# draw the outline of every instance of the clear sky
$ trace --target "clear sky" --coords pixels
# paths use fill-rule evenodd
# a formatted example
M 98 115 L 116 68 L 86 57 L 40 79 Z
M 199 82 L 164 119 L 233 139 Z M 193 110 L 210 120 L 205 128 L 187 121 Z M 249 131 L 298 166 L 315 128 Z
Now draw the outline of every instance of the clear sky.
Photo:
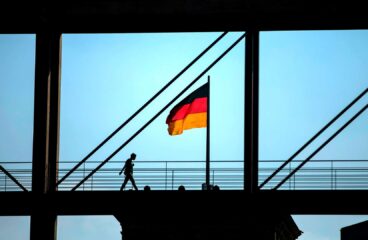
M 282 160 L 288 158 L 314 134 L 368 86 L 368 80 L 366 64 L 368 60 L 368 48 L 366 44 L 368 40 L 368 31 L 296 31 L 292 32 L 262 32 L 260 39 L 260 112 L 260 160 Z M 367 125 L 368 113 L 366 112 L 359 118 L 313 159 L 367 159 L 368 155 L 367 139 L 368 129 Z M 368 95 L 350 111 L 328 131 L 320 139 L 325 140 L 344 123 L 367 102 Z M 303 159 L 323 141 L 319 140 L 307 150 L 305 154 L 297 158 Z
M 79 161 L 109 134 L 149 99 L 204 49 L 221 34 L 219 33 L 181 33 L 177 34 L 122 34 L 100 35 L 63 35 L 63 52 L 60 137 L 60 161 Z M 195 85 L 185 95 L 197 88 L 207 81 L 207 75 L 211 75 L 211 106 L 216 106 L 211 109 L 211 160 L 243 160 L 243 143 L 244 121 L 244 53 L 245 39 L 232 51 Z M 201 161 L 205 160 L 206 128 L 194 129 L 178 136 L 173 137 L 168 134 L 165 120 L 171 108 L 169 108 L 123 150 L 112 159 L 123 161 L 133 152 L 137 153 L 137 168 L 140 161 Z M 153 116 L 174 97 L 243 33 L 231 33 L 148 107 L 142 113 L 89 160 L 103 160 Z
M 178 33 L 174 34 L 107 34 L 93 35 L 83 34 L 63 35 L 60 143 L 60 160 L 78 162 L 101 141 L 174 76 L 221 33 Z M 368 86 L 366 62 L 368 62 L 368 31 L 297 31 L 293 32 L 261 32 L 260 59 L 260 104 L 259 155 L 261 160 L 285 160 L 357 95 Z M 0 162 L 32 161 L 34 57 L 35 35 L 0 35 Z M 243 41 L 208 73 L 211 77 L 211 160 L 243 160 L 244 86 L 244 52 L 245 42 Z M 138 156 L 137 161 L 171 161 L 180 160 L 203 161 L 205 157 L 205 129 L 188 130 L 178 137 L 168 136 L 165 121 L 168 109 L 113 159 L 124 161 L 133 150 Z M 202 60 L 197 64 L 140 116 L 112 141 L 90 160 L 102 160 L 152 116 L 180 90 L 200 73 L 204 68 L 242 33 L 231 33 Z M 314 158 L 317 159 L 368 159 L 368 113 L 366 112 Z M 120 239 L 119 226 L 113 217 L 59 217 L 58 239 L 100 239 L 104 237 L 110 239 Z M 335 216 L 317 217 L 293 216 L 304 233 L 300 240 L 321 239 L 338 239 L 340 227 L 368 219 L 363 216 Z M 0 217 L 0 229 L 7 232 L 6 240 L 25 239 L 29 230 L 29 217 Z M 298 159 L 305 157 L 344 122 L 339 121 Z M 346 120 L 368 101 L 367 96 L 343 118 Z M 203 77 L 189 92 L 206 82 Z M 12 230 L 16 226 L 26 231 Z M 0 239 L 6 236 L 1 234 Z

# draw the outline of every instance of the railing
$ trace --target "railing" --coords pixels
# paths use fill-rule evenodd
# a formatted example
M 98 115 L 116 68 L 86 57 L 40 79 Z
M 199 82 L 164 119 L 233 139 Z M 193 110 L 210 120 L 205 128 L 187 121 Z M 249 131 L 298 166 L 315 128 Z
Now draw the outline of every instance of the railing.
M 354 189 L 368 190 L 368 160 L 312 160 L 294 175 L 281 187 L 278 189 L 285 190 L 356 190 Z M 295 160 L 290 163 L 273 178 L 266 187 L 261 189 L 271 189 L 295 169 L 303 160 Z M 278 164 L 279 165 L 285 161 L 260 161 L 259 172 L 259 183 L 263 182 L 264 180 L 274 172 L 277 167 L 275 166 L 270 167 L 270 165 Z
M 180 185 L 184 185 L 186 189 L 196 190 L 200 190 L 205 180 L 205 161 L 136 161 L 134 168 L 134 178 L 139 189 L 143 189 L 147 184 L 153 190 L 177 190 Z M 211 161 L 211 173 L 210 184 L 221 186 L 222 189 L 243 189 L 243 178 L 242 161 Z M 124 163 L 120 161 L 111 161 L 106 167 L 102 169 L 81 185 L 77 190 L 119 190 L 124 179 L 124 175 L 119 176 L 118 174 Z M 90 161 L 83 166 L 61 184 L 59 186 L 59 191 L 70 190 L 93 169 L 96 164 L 101 163 L 98 161 Z M 73 162 L 63 162 L 59 172 L 60 175 L 66 174 L 68 168 L 67 165 Z M 126 190 L 131 188 L 129 181 Z
M 0 166 L 4 166 L 4 169 L 0 169 L 0 192 L 9 191 L 20 191 L 31 190 L 31 172 L 32 162 L 0 162 Z M 18 185 L 20 184 L 26 189 L 23 189 Z
M 280 189 L 283 190 L 294 190 L 315 189 L 328 190 L 357 189 L 368 190 L 368 160 L 313 160 L 303 168 L 299 170 L 297 174 L 288 180 Z M 187 190 L 202 190 L 202 185 L 205 181 L 205 161 L 142 161 L 136 160 L 134 168 L 134 177 L 139 189 L 143 190 L 144 186 L 150 186 L 151 190 L 177 190 L 180 185 L 184 185 Z M 244 176 L 243 165 L 243 161 L 211 161 L 211 169 L 210 184 L 219 186 L 221 190 L 239 190 L 243 189 Z M 124 179 L 123 175 L 118 175 L 124 163 L 120 161 L 112 161 L 77 189 L 79 191 L 87 191 L 102 190 L 118 191 Z M 22 162 L 18 163 L 10 162 L 0 162 L 27 190 L 31 191 L 31 162 Z M 59 186 L 58 191 L 68 191 L 98 164 L 100 161 L 90 161 L 84 165 Z M 265 178 L 271 174 L 283 161 L 265 160 L 259 162 L 259 183 L 263 182 Z M 278 183 L 297 166 L 301 161 L 295 160 L 269 182 L 266 189 L 270 189 Z M 0 171 L 0 191 L 23 191 L 12 180 Z M 76 163 L 74 162 L 63 162 L 59 162 L 59 179 Z M 125 189 L 129 190 L 131 187 L 130 181 Z

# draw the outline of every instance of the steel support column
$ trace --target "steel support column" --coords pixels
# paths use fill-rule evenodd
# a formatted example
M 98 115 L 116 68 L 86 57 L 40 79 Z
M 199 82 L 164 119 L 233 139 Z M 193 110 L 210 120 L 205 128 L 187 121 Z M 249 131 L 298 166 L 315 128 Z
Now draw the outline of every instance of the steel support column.
M 249 192 L 254 192 L 258 190 L 258 112 L 259 90 L 259 31 L 252 29 L 247 31 L 246 39 L 245 58 L 245 119 L 244 162 L 244 189 Z
M 57 171 L 59 136 L 59 112 L 60 84 L 61 34 L 52 32 L 36 33 L 36 58 L 35 81 L 34 118 L 33 154 L 32 175 L 32 190 L 34 194 L 43 195 L 52 192 L 56 190 Z M 31 213 L 31 224 L 30 239 L 33 240 L 39 239 L 52 240 L 56 239 L 56 221 L 57 217 L 54 211 L 49 211 L 45 205 L 41 208 L 35 208 Z M 52 202 L 47 205 L 52 209 Z

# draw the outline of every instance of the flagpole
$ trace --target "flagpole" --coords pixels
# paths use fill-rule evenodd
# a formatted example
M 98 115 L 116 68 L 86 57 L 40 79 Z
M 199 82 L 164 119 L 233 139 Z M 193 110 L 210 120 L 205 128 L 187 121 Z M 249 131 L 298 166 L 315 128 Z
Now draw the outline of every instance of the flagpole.
M 209 190 L 210 186 L 210 77 L 208 74 L 208 88 L 207 107 L 207 120 L 206 137 L 206 189 Z

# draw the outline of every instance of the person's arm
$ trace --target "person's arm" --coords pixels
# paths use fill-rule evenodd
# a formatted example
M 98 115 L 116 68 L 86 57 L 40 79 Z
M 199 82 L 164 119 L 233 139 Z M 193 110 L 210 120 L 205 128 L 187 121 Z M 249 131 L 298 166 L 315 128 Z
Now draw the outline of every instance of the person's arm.
M 126 167 L 126 163 L 123 168 L 121 170 L 119 174 L 120 176 Z

